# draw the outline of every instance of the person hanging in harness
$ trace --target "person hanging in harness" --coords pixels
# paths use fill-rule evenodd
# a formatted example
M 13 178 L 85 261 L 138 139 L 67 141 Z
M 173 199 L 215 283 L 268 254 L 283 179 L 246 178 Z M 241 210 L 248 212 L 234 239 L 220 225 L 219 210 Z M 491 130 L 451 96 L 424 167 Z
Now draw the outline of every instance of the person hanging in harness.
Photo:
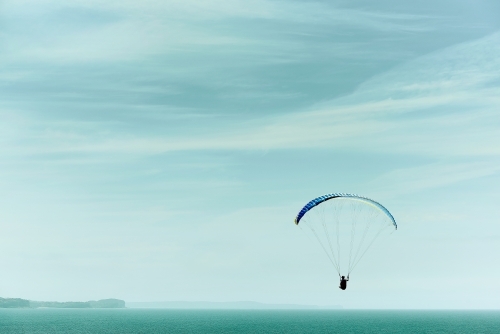
M 346 279 L 345 276 L 341 276 L 340 284 L 339 288 L 343 290 L 345 290 L 347 286 L 347 281 L 349 281 L 349 275 Z

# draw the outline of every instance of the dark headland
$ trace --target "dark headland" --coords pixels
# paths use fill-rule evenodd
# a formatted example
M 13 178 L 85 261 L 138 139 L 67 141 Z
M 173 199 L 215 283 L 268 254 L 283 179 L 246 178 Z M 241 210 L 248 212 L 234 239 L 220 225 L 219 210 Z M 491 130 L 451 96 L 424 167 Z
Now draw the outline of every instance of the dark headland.
M 117 299 L 106 299 L 94 301 L 80 302 L 65 302 L 43 301 L 34 301 L 18 298 L 0 298 L 0 308 L 125 308 L 125 301 Z

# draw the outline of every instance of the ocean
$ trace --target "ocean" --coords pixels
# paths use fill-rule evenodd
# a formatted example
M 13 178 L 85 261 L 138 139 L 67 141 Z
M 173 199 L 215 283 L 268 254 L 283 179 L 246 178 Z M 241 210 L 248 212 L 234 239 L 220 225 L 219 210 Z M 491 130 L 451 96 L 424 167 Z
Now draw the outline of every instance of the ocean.
M 500 333 L 500 311 L 411 311 L 337 310 L 182 310 L 160 309 L 0 309 L 0 334 L 21 333 L 104 333 L 108 334 L 116 333 L 239 333 L 416 333 Z

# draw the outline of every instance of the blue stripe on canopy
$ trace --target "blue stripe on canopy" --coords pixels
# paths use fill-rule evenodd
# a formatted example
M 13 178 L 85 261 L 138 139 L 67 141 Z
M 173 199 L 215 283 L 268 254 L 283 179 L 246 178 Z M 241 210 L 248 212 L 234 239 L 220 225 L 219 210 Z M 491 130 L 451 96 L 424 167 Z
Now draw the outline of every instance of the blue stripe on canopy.
M 336 198 L 355 198 L 359 200 L 364 201 L 377 207 L 387 215 L 391 220 L 397 230 L 397 225 L 395 220 L 391 213 L 383 206 L 379 203 L 371 199 L 357 195 L 353 194 L 341 193 L 332 193 L 334 194 L 329 194 L 318 197 L 312 200 L 305 205 L 300 211 L 295 219 L 295 224 L 298 225 L 303 216 L 310 210 L 316 206 L 328 200 Z

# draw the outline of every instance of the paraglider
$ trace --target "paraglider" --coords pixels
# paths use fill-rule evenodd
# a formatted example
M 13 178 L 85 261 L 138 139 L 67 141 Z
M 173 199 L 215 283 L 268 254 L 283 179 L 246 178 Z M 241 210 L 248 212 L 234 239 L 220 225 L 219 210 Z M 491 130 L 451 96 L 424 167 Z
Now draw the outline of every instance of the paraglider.
M 345 290 L 351 273 L 378 237 L 384 232 L 392 232 L 397 230 L 397 224 L 391 213 L 379 203 L 371 199 L 354 194 L 340 193 L 334 193 L 318 197 L 310 201 L 300 210 L 295 219 L 295 224 L 301 227 L 305 225 L 319 243 L 333 265 L 339 276 L 340 280 L 339 288 Z

